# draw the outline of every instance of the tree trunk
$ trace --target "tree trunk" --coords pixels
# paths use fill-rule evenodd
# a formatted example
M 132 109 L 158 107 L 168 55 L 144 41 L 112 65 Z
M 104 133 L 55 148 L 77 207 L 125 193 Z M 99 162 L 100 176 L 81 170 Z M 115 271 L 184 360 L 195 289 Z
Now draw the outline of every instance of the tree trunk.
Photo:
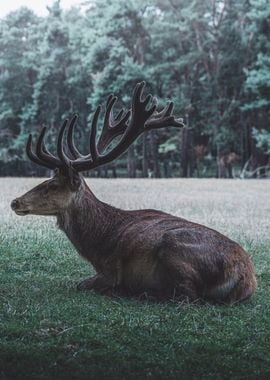
M 157 137 L 156 133 L 152 130 L 151 132 L 150 130 L 150 137 L 151 153 L 153 161 L 153 165 L 154 175 L 155 178 L 160 178 L 161 176 L 159 163 L 158 156 L 158 150 Z
M 191 144 L 191 134 L 189 129 L 185 128 L 182 129 L 181 142 L 181 161 L 182 177 L 187 177 L 192 176 L 193 169 L 192 169 Z
M 117 173 L 116 166 L 114 165 L 112 165 L 112 176 L 113 178 L 117 178 Z
M 136 169 L 135 154 L 135 150 L 134 145 L 131 145 L 128 149 L 128 165 L 127 163 L 128 177 L 131 178 L 135 178 L 136 176 Z
M 164 177 L 167 178 L 171 178 L 172 176 L 171 160 L 167 158 L 166 157 L 163 161 Z
M 145 178 L 149 177 L 148 176 L 148 165 L 147 148 L 147 137 L 148 133 L 146 131 L 143 135 L 143 153 L 142 170 L 142 176 Z

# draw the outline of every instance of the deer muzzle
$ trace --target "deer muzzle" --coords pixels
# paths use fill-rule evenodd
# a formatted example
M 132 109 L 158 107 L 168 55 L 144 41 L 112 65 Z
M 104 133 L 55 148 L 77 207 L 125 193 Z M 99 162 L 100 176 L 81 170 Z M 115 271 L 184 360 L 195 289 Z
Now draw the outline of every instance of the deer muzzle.
M 11 205 L 11 209 L 18 215 L 23 216 L 28 214 L 29 212 L 29 210 L 25 210 L 21 208 L 20 203 L 18 199 L 14 199 L 13 201 L 12 199 Z

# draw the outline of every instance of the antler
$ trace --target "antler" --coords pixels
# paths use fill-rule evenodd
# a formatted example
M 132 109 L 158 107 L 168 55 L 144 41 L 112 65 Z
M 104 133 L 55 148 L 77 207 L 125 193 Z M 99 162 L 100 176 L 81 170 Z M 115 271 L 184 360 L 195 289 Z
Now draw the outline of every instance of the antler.
M 177 119 L 172 115 L 173 107 L 173 102 L 169 102 L 165 108 L 160 112 L 156 112 L 156 104 L 153 104 L 153 99 L 152 95 L 148 95 L 142 100 L 142 94 L 145 86 L 145 82 L 141 82 L 136 85 L 133 93 L 131 110 L 124 112 L 122 109 L 115 118 L 113 108 L 118 98 L 111 94 L 107 101 L 103 127 L 101 134 L 96 144 L 97 125 L 101 107 L 98 106 L 93 116 L 89 141 L 90 154 L 83 157 L 74 144 L 73 134 L 76 121 L 78 115 L 73 116 L 70 122 L 65 120 L 60 130 L 57 143 L 57 153 L 58 157 L 56 157 L 47 150 L 44 144 L 44 137 L 46 132 L 46 128 L 42 129 L 37 141 L 36 154 L 32 150 L 32 135 L 29 136 L 26 149 L 29 158 L 36 163 L 51 169 L 58 168 L 63 169 L 68 172 L 72 169 L 78 172 L 92 169 L 110 162 L 122 154 L 136 139 L 141 134 L 145 131 L 169 126 L 180 127 L 184 126 L 182 119 Z M 112 149 L 107 152 L 103 153 L 113 140 L 122 134 L 122 136 L 119 142 Z M 68 157 L 64 150 L 64 135 L 67 128 L 67 144 L 72 158 Z
M 113 107 L 117 100 L 117 97 L 112 94 L 108 98 L 106 108 L 103 127 L 97 146 L 99 152 L 104 151 L 116 137 L 123 134 L 126 129 L 128 125 L 127 123 L 130 117 L 131 111 L 127 111 L 125 114 L 123 108 L 114 118 Z
M 172 114 L 174 106 L 174 102 L 169 102 L 164 109 L 160 112 L 155 112 L 150 119 L 146 122 L 145 126 L 145 130 L 147 130 L 157 128 L 168 127 L 166 126 L 182 127 L 184 126 L 183 119 L 181 118 L 175 119 L 175 118 Z

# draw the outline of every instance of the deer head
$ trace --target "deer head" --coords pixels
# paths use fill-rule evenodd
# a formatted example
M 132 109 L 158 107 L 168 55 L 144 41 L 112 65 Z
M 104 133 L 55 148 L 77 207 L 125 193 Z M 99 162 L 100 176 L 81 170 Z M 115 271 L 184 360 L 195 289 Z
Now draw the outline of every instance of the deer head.
M 161 112 L 156 111 L 157 106 L 151 94 L 142 99 L 142 94 L 146 83 L 142 82 L 136 85 L 133 93 L 131 109 L 125 113 L 122 109 L 115 117 L 113 108 L 118 98 L 111 94 L 107 101 L 102 131 L 96 143 L 97 126 L 101 108 L 99 105 L 93 115 L 89 141 L 89 155 L 82 155 L 74 144 L 74 129 L 77 118 L 76 114 L 71 120 L 65 120 L 59 132 L 57 143 L 57 157 L 48 151 L 44 142 L 46 127 L 43 128 L 37 140 L 35 153 L 32 148 L 32 134 L 29 135 L 26 150 L 28 157 L 37 164 L 54 170 L 55 174 L 52 178 L 37 186 L 19 198 L 12 201 L 11 208 L 19 215 L 35 214 L 44 215 L 56 215 L 64 211 L 76 195 L 86 187 L 81 172 L 93 169 L 112 161 L 122 154 L 136 139 L 144 131 L 170 126 L 177 127 L 184 127 L 182 119 L 177 119 L 172 115 L 173 107 L 173 102 L 169 102 Z M 122 136 L 118 142 L 111 150 L 107 149 L 111 142 L 118 136 Z M 64 143 L 65 133 L 67 136 L 65 145 Z

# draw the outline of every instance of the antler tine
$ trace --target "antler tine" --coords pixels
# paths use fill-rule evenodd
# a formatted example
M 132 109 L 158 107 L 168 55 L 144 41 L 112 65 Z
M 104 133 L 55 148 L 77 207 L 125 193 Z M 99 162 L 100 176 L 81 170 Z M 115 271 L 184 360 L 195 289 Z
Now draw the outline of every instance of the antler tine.
M 142 125 L 141 123 L 140 126 L 144 131 L 144 125 L 145 123 L 148 119 L 155 111 L 157 106 L 154 104 L 149 108 L 150 103 L 153 101 L 153 97 L 151 94 L 147 95 L 147 96 L 143 102 L 142 99 L 142 94 L 146 84 L 145 81 L 141 81 L 143 82 L 137 84 L 134 91 L 133 95 L 132 108 L 132 117 L 135 118 L 135 114 L 139 119 L 139 113 L 136 109 L 142 108 L 145 114 L 145 121 Z M 148 110 L 146 109 L 147 107 L 148 105 Z
M 76 147 L 74 143 L 74 137 L 73 139 L 74 133 L 74 129 L 78 116 L 76 113 L 72 118 L 70 122 L 68 127 L 67 138 L 68 147 L 70 152 L 74 159 L 76 159 L 82 157 L 82 156 Z
M 115 118 L 113 112 L 113 107 L 117 101 L 117 97 L 116 97 L 111 94 L 108 98 L 106 108 L 103 126 L 102 131 L 97 144 L 97 147 L 100 152 L 104 151 L 106 149 L 113 139 L 122 134 L 123 134 L 127 127 L 127 122 L 130 116 L 130 110 L 125 113 L 122 108 L 119 112 Z
M 42 166 L 46 167 L 50 169 L 54 169 L 55 167 L 55 166 L 49 163 L 42 160 L 36 156 L 32 149 L 32 134 L 30 134 L 27 141 L 26 148 L 26 153 L 30 160 L 39 165 Z
M 136 85 L 133 93 L 132 102 L 132 114 L 130 123 L 129 128 L 131 132 L 132 138 L 132 143 L 145 129 L 145 125 L 147 121 L 156 110 L 156 104 L 150 105 L 153 101 L 153 96 L 150 94 L 146 96 L 145 100 L 142 100 L 142 95 L 146 84 L 143 80 L 142 82 Z
M 65 169 L 69 169 L 72 166 L 71 163 L 72 162 L 65 153 L 64 150 L 63 145 L 63 141 L 65 130 L 68 124 L 68 119 L 66 119 L 63 123 L 60 130 L 58 137 L 57 144 L 57 153 L 60 160 L 62 164 L 61 167 L 62 165 Z
M 85 157 L 81 155 L 74 160 L 69 160 L 65 154 L 63 148 L 63 138 L 65 130 L 67 123 L 67 119 L 63 124 L 59 134 L 57 148 L 58 154 L 61 160 L 64 160 L 65 164 L 68 168 L 73 167 L 77 171 L 83 171 L 91 169 L 93 167 L 93 163 L 96 162 L 96 166 L 98 166 L 97 162 L 99 157 L 98 149 L 96 144 L 96 140 L 97 124 L 101 108 L 102 107 L 98 106 L 94 114 L 91 126 L 90 136 L 89 140 L 90 150 L 90 154 Z M 75 147 L 73 143 L 72 146 Z M 71 127 L 73 128 L 73 124 Z M 69 133 L 72 134 L 72 132 Z
M 165 107 L 163 111 L 164 115 L 164 116 L 168 116 L 172 114 L 174 108 L 174 104 L 171 100 L 171 102 L 168 102 L 166 107 Z
M 106 103 L 106 108 L 107 108 L 114 97 L 115 97 L 113 93 L 111 93 L 108 97 Z
M 162 111 L 153 114 L 146 123 L 145 126 L 145 130 L 156 129 L 170 126 L 175 127 L 184 127 L 183 119 L 181 118 L 176 119 L 172 114 L 174 106 L 174 102 L 169 102 L 164 108 Z
M 50 153 L 48 151 L 45 146 L 44 139 L 45 134 L 47 129 L 45 128 L 47 127 L 43 127 L 38 138 L 36 148 L 36 153 L 37 157 L 41 159 L 44 162 L 50 163 L 53 168 L 59 167 L 62 165 L 61 164 L 60 160 Z
M 153 119 L 156 119 L 160 117 L 161 115 L 166 116 L 170 116 L 172 113 L 174 107 L 174 103 L 171 101 L 167 103 L 163 110 L 159 112 L 155 112 L 152 116 Z
M 104 120 L 102 133 L 105 130 L 110 128 L 111 126 L 111 122 L 113 122 L 112 110 L 115 103 L 116 103 L 117 99 L 117 97 L 112 94 L 110 95 L 109 95 L 106 106 L 105 115 Z
M 96 142 L 97 124 L 99 116 L 101 110 L 101 106 L 98 106 L 94 114 L 91 126 L 90 139 L 90 153 L 92 161 L 94 162 L 99 156 L 98 150 Z
M 113 111 L 112 110 L 114 105 L 118 99 L 116 95 L 115 97 L 114 94 L 110 94 L 108 97 L 106 104 L 106 107 L 105 120 L 112 121 L 113 123 L 113 118 L 116 121 L 121 119 L 122 115 L 124 114 L 124 110 L 122 109 L 119 111 L 115 118 L 114 117 L 113 115 Z M 108 116 L 108 120 L 107 118 Z

